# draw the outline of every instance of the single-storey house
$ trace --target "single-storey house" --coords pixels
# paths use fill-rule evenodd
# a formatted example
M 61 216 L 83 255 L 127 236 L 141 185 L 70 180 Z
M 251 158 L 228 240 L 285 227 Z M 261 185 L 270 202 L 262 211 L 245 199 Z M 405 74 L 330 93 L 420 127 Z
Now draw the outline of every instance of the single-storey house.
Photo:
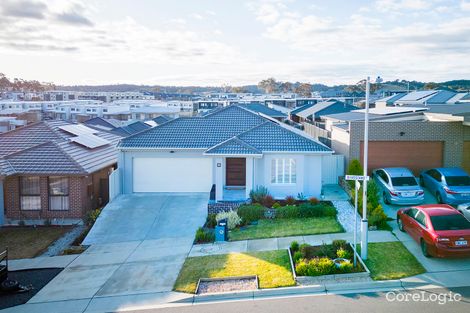
M 82 125 L 57 120 L 38 122 L 0 135 L 0 224 L 17 224 L 22 221 L 28 224 L 33 223 L 40 223 L 47 220 L 54 224 L 66 224 L 75 223 L 83 218 L 89 210 L 104 206 L 108 201 L 109 174 L 116 168 L 117 158 L 116 144 L 122 137 Z
M 336 169 L 322 165 L 332 159 L 333 151 L 302 132 L 272 119 L 257 114 L 241 106 L 233 105 L 217 109 L 201 117 L 181 117 L 121 140 L 118 146 L 120 152 L 119 161 L 121 188 L 123 193 L 160 192 L 209 192 L 215 184 L 215 201 L 247 200 L 251 190 L 258 186 L 265 186 L 275 198 L 283 198 L 290 195 L 320 196 L 322 187 L 328 177 L 337 178 Z
M 461 167 L 470 172 L 470 104 L 444 104 L 428 106 L 414 107 L 384 107 L 371 109 L 369 128 L 369 170 L 381 167 L 409 167 L 417 176 L 421 170 L 436 167 Z M 327 128 L 330 132 L 331 146 L 336 152 L 344 155 L 346 163 L 352 159 L 363 159 L 364 116 L 364 109 L 346 113 L 324 116 Z

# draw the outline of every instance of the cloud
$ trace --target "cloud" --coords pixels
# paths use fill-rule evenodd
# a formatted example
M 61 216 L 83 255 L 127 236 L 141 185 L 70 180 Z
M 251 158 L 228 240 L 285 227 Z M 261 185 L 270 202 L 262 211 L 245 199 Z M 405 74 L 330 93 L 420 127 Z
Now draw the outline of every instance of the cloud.
M 462 0 L 460 4 L 460 8 L 464 11 L 470 11 L 470 2 L 468 1 Z
M 0 10 L 2 18 L 10 17 L 23 18 L 40 19 L 44 19 L 48 9 L 46 4 L 40 2 L 28 0 L 10 1 L 12 0 L 2 0 L 0 4 Z
M 431 7 L 431 0 L 377 0 L 375 3 L 375 7 L 382 12 L 393 12 L 405 10 L 405 11 L 412 10 L 423 10 L 427 9 Z
M 93 26 L 93 22 L 89 19 L 86 17 L 84 13 L 85 9 L 82 5 L 76 3 L 71 6 L 71 7 L 64 11 L 55 15 L 55 19 L 60 22 L 66 24 L 81 26 Z

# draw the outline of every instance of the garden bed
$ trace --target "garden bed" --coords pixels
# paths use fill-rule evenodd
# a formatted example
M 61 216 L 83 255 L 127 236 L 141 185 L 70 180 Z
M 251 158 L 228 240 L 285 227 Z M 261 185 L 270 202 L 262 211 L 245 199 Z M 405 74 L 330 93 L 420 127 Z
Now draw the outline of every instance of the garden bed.
M 207 294 L 222 293 L 238 291 L 243 291 L 258 290 L 258 278 L 255 274 L 254 276 L 240 276 L 236 277 L 214 278 L 200 278 L 196 290 L 196 294 Z
M 309 285 L 330 282 L 345 282 L 370 281 L 370 271 L 363 262 L 358 254 L 356 254 L 357 263 L 355 268 L 353 264 L 354 251 L 351 245 L 342 240 L 337 240 L 330 244 L 325 244 L 318 246 L 312 246 L 307 244 L 299 245 L 296 243 L 292 243 L 289 249 L 289 253 L 296 282 L 300 285 Z

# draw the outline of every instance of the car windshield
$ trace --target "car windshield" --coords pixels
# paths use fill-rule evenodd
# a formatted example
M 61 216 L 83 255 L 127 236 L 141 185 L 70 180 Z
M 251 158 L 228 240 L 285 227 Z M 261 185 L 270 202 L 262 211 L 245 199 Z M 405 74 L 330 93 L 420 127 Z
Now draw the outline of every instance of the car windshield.
M 470 229 L 470 223 L 463 215 L 459 214 L 453 214 L 451 215 L 445 215 L 431 216 L 431 222 L 433 226 L 435 231 L 455 230 Z
M 416 179 L 413 177 L 394 177 L 393 176 L 392 181 L 393 186 L 416 186 L 417 184 Z
M 468 176 L 446 176 L 445 178 L 448 186 L 470 186 L 470 177 Z

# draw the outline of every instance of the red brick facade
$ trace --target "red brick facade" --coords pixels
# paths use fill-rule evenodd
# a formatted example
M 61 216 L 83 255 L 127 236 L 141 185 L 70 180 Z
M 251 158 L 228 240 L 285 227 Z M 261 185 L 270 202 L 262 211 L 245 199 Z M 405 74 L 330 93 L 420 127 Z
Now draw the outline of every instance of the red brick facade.
M 65 211 L 49 210 L 49 203 L 48 176 L 40 176 L 40 183 L 41 210 L 21 210 L 20 195 L 20 176 L 13 176 L 7 177 L 4 181 L 4 204 L 5 216 L 7 219 L 16 220 L 40 219 L 42 220 L 59 218 L 72 219 L 80 219 L 84 217 L 89 210 L 100 206 L 98 201 L 100 189 L 99 183 L 100 179 L 108 179 L 108 174 L 111 168 L 106 168 L 87 176 L 72 176 L 68 177 L 69 181 L 69 210 Z

